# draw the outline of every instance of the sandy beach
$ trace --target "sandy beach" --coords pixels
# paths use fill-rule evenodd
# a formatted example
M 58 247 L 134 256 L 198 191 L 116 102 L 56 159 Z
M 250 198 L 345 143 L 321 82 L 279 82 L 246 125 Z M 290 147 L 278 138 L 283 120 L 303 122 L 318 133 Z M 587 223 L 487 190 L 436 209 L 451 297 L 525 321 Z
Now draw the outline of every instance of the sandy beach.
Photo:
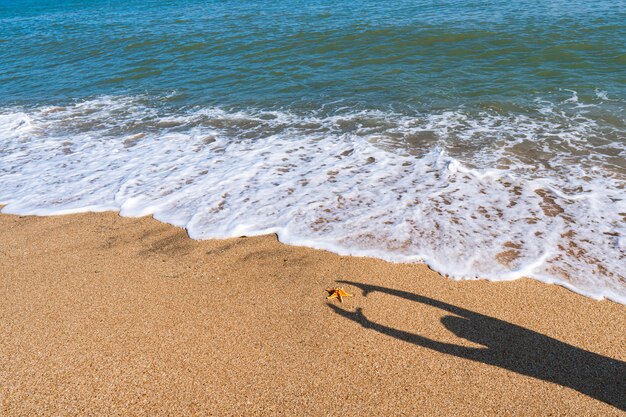
M 626 414 L 626 307 L 610 301 L 594 301 L 560 287 L 523 279 L 511 282 L 452 281 L 421 265 L 393 264 L 373 259 L 336 256 L 331 253 L 281 244 L 274 235 L 198 242 L 188 238 L 185 231 L 148 218 L 123 218 L 114 213 L 92 213 L 52 217 L 0 215 L 0 410 L 1 416 L 36 415 L 604 415 Z M 355 296 L 341 302 L 326 300 L 326 288 L 338 286 Z

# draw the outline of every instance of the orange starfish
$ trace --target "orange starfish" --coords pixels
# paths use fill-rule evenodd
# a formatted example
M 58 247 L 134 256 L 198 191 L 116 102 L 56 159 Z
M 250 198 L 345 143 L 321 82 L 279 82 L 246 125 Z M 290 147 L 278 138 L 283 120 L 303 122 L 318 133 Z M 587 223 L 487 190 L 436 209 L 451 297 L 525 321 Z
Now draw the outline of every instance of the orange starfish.
M 327 298 L 328 299 L 338 298 L 340 302 L 343 302 L 343 297 L 352 297 L 353 295 L 348 293 L 344 291 L 343 287 L 340 288 L 328 289 L 325 290 L 330 294 Z

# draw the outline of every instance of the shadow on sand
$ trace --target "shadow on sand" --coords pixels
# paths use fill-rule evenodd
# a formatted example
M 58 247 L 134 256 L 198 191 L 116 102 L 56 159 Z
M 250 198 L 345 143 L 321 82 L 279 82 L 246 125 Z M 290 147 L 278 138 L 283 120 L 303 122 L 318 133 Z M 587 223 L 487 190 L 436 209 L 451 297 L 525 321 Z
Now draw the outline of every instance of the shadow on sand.
M 484 346 L 486 348 L 475 348 L 440 342 L 415 334 L 376 323 L 368 319 L 360 308 L 356 312 L 347 311 L 332 304 L 328 305 L 336 313 L 358 323 L 364 327 L 401 340 L 439 352 L 495 366 L 570 388 L 622 410 L 626 412 L 626 362 L 617 360 L 584 350 L 522 327 L 430 298 L 399 290 L 347 281 L 339 282 L 360 288 L 365 296 L 373 292 L 379 292 L 432 306 L 453 314 L 444 317 L 440 320 L 446 328 L 457 336 Z

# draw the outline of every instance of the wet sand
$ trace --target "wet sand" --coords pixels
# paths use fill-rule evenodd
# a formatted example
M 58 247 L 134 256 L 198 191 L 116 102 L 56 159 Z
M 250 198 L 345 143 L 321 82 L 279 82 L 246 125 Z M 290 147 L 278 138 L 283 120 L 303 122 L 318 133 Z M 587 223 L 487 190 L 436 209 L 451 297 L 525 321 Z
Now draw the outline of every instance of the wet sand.
M 283 245 L 273 236 L 193 242 L 183 230 L 146 218 L 123 218 L 112 212 L 52 217 L 25 217 L 0 214 L 0 415 L 36 415 L 605 415 L 626 415 L 626 307 L 613 302 L 588 299 L 563 288 L 524 279 L 511 282 L 451 281 L 421 265 L 400 265 L 367 258 L 342 257 L 327 252 Z M 353 296 L 343 303 L 326 301 L 325 287 L 343 286 Z

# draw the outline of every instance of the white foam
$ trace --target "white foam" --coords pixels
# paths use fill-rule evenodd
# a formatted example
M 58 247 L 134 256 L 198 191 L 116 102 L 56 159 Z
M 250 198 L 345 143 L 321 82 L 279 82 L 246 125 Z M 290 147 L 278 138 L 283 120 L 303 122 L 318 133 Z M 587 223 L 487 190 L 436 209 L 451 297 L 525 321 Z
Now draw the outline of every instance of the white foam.
M 601 100 L 609 100 L 608 94 L 606 91 L 597 89 L 596 88 L 595 93 L 596 97 Z
M 90 211 L 117 210 L 124 216 L 154 215 L 159 220 L 187 228 L 190 237 L 198 239 L 277 233 L 282 242 L 330 250 L 342 254 L 373 256 L 397 262 L 424 261 L 438 271 L 454 278 L 508 280 L 525 276 L 561 285 L 595 298 L 606 297 L 626 304 L 625 175 L 600 153 L 590 152 L 590 143 L 622 158 L 625 154 L 623 135 L 578 114 L 574 117 L 542 101 L 535 116 L 451 111 L 418 117 L 373 111 L 299 115 L 290 112 L 226 111 L 216 108 L 193 109 L 182 114 L 146 104 L 141 97 L 103 97 L 66 107 L 6 111 L 0 115 L 0 200 L 6 213 L 47 215 Z

